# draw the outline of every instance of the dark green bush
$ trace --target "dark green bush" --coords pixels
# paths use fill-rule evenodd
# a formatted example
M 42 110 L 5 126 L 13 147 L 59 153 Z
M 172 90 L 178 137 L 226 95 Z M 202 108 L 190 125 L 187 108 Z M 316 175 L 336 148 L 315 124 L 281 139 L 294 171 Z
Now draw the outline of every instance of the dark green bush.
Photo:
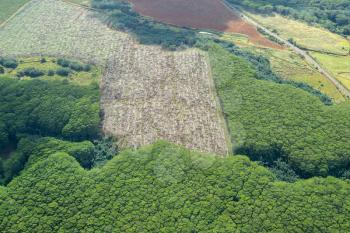
M 69 76 L 71 74 L 71 70 L 68 68 L 61 68 L 57 70 L 56 73 L 56 74 L 60 76 L 65 77 Z
M 47 74 L 49 76 L 54 76 L 55 75 L 55 71 L 53 70 L 49 70 Z
M 4 74 L 5 73 L 5 69 L 1 66 L 0 67 L 0 74 Z
M 34 78 L 39 77 L 44 75 L 46 74 L 42 71 L 35 68 L 27 68 L 25 69 L 24 69 L 18 72 L 17 75 L 18 77 L 22 77 L 26 76 Z
M 5 67 L 8 68 L 14 69 L 17 68 L 18 64 L 18 61 L 15 59 L 10 58 L 6 58 L 0 57 L 0 65 Z

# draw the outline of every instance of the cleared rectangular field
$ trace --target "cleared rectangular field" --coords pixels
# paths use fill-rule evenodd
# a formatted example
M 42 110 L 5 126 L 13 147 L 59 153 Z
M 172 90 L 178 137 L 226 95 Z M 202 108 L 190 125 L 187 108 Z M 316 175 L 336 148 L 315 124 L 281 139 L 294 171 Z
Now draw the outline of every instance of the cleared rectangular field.
M 119 56 L 112 60 L 107 69 L 103 82 L 103 95 L 102 104 L 104 111 L 104 131 L 116 136 L 128 145 L 136 147 L 154 142 L 160 138 L 194 149 L 222 154 L 227 154 L 224 122 L 220 120 L 219 109 L 215 99 L 215 92 L 211 77 L 209 64 L 206 54 L 195 50 L 188 50 L 184 52 L 166 52 L 156 47 L 136 46 L 130 46 L 126 44 L 122 49 L 123 56 Z
M 56 0 L 37 0 L 32 2 L 14 18 L 0 30 L 0 55 L 20 56 L 31 55 L 39 55 L 62 56 L 95 62 L 106 67 L 102 83 L 102 98 L 101 105 L 104 116 L 103 127 L 105 133 L 115 136 L 121 140 L 123 146 L 139 146 L 151 143 L 160 139 L 167 140 L 200 151 L 227 154 L 228 150 L 227 130 L 216 97 L 206 54 L 197 50 L 189 50 L 182 52 L 166 52 L 157 47 L 140 45 L 127 34 L 111 30 L 97 19 L 94 13 L 80 7 Z

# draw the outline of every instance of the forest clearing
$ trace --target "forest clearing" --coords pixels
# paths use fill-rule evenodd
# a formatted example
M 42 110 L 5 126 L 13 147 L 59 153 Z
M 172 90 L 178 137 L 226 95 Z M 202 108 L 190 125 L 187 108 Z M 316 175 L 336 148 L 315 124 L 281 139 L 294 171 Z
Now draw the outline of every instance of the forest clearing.
M 216 100 L 215 88 L 210 75 L 210 67 L 206 54 L 194 49 L 181 52 L 166 52 L 157 47 L 138 46 L 131 41 L 122 47 L 120 54 L 125 55 L 115 57 L 108 66 L 102 85 L 102 106 L 104 113 L 104 120 L 103 127 L 105 132 L 118 137 L 121 143 L 125 142 L 134 147 L 150 144 L 161 138 L 194 149 L 206 152 L 213 152 L 223 155 L 229 153 L 226 141 L 225 123 L 223 117 L 220 117 L 220 107 Z
M 38 0 L 32 2 L 3 28 L 0 32 L 0 54 L 8 56 L 38 56 L 42 55 L 74 58 L 106 66 L 105 76 L 103 77 L 102 110 L 105 116 L 103 128 L 108 135 L 127 140 L 127 146 L 139 146 L 152 143 L 161 139 L 184 145 L 189 148 L 207 152 L 215 152 L 225 156 L 228 152 L 225 124 L 221 116 L 210 74 L 210 69 L 206 55 L 196 50 L 175 53 L 165 52 L 160 47 L 139 45 L 132 37 L 124 33 L 112 30 L 107 27 L 95 17 L 94 13 L 80 7 L 53 0 Z

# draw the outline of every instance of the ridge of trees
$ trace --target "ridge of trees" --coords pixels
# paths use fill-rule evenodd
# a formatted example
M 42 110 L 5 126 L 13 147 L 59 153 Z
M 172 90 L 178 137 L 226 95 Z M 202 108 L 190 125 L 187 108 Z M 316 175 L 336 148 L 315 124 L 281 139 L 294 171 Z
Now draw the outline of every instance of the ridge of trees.
M 346 232 L 350 227 L 348 219 L 350 209 L 349 203 L 350 183 L 332 177 L 303 180 L 293 183 L 278 182 L 272 173 L 242 155 L 226 158 L 219 158 L 189 151 L 165 142 L 159 142 L 153 145 L 136 150 L 124 151 L 101 168 L 96 168 L 89 171 L 82 169 L 75 159 L 63 152 L 54 153 L 30 166 L 6 187 L 0 187 L 0 228 L 6 232 L 153 232 L 297 232 Z
M 349 173 L 350 167 L 350 123 L 347 119 L 350 114 L 350 103 L 346 102 L 342 104 L 330 106 L 325 106 L 318 98 L 290 85 L 278 84 L 264 80 L 257 80 L 258 70 L 250 65 L 248 61 L 230 52 L 217 44 L 209 48 L 212 71 L 225 116 L 233 138 L 234 152 L 247 155 L 253 160 L 257 160 L 272 166 L 279 160 L 285 162 L 302 178 L 331 175 L 341 177 Z

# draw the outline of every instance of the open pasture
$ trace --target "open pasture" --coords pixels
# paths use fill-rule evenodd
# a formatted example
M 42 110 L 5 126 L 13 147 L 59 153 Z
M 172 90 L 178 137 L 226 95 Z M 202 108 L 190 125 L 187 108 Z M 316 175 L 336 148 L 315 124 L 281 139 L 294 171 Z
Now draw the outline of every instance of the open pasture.
M 242 19 L 238 13 L 235 13 L 228 8 L 219 0 L 127 0 L 132 3 L 136 11 L 143 15 L 152 17 L 156 20 L 174 25 L 202 29 L 211 29 L 223 32 L 237 33 L 247 35 L 252 42 L 269 47 L 276 48 L 280 48 L 280 46 L 270 41 L 259 33 L 255 27 Z
M 320 91 L 333 99 L 336 103 L 344 101 L 345 99 L 339 91 L 330 80 L 329 80 L 318 71 L 314 68 L 309 65 L 306 61 L 299 56 L 293 52 L 288 50 L 280 50 L 264 49 L 254 48 L 253 52 L 264 55 L 270 60 L 272 69 L 283 78 L 288 80 L 292 80 L 298 82 L 305 83 Z
M 350 56 L 336 56 L 313 52 L 312 55 L 315 58 L 323 65 L 323 67 L 333 74 L 340 82 L 350 90 Z
M 292 38 L 297 44 L 299 46 L 309 50 L 313 50 L 323 52 L 345 55 L 349 53 L 350 43 L 347 39 L 340 36 L 325 29 L 312 26 L 308 25 L 308 24 L 291 19 L 276 14 L 273 16 L 269 16 L 254 14 L 247 14 L 253 18 L 260 23 L 271 30 L 275 30 L 283 39 L 288 39 Z
M 189 148 L 207 152 L 215 152 L 219 154 L 228 154 L 228 143 L 225 123 L 221 115 L 210 73 L 210 66 L 205 54 L 196 50 L 191 50 L 176 53 L 166 52 L 157 47 L 140 45 L 130 36 L 124 33 L 111 30 L 96 18 L 94 13 L 83 8 L 55 0 L 37 0 L 32 2 L 3 28 L 0 31 L 0 55 L 7 56 L 17 56 L 38 55 L 70 57 L 100 64 L 106 67 L 102 83 L 102 98 L 101 105 L 104 116 L 103 127 L 105 133 L 116 137 L 121 140 L 123 146 L 138 146 L 151 143 L 157 140 L 162 139 L 184 145 Z

